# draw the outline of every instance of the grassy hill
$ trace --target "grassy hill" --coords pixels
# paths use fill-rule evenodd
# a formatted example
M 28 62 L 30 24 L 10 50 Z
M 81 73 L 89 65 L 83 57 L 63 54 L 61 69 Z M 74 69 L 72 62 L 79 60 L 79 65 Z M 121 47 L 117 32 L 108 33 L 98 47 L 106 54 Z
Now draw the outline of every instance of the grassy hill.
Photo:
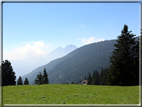
M 6 104 L 138 104 L 139 102 L 139 86 L 102 86 L 88 85 L 68 84 L 62 84 L 64 85 L 58 84 L 50 84 L 46 85 L 37 85 L 11 86 L 4 86 L 3 89 L 3 103 Z
M 2 87 L 0 85 L 0 107 L 1 107 L 2 101 L 1 95 L 3 94 L 1 94 L 2 88 L 1 90 Z

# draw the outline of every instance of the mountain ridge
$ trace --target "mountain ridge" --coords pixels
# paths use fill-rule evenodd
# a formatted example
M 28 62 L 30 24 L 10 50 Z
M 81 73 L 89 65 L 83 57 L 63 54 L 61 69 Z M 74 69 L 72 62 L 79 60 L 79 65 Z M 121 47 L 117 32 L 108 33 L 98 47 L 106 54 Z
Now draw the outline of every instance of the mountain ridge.
M 54 83 L 70 82 L 72 81 L 77 82 L 83 79 L 84 79 L 84 77 L 88 75 L 89 71 L 91 74 L 95 69 L 100 70 L 102 66 L 104 68 L 108 66 L 109 64 L 109 58 L 114 48 L 113 44 L 117 42 L 114 40 L 107 40 L 109 41 L 105 41 L 89 44 L 76 49 L 75 50 L 60 58 L 53 60 L 47 64 L 39 68 L 37 68 L 32 71 L 32 75 L 30 76 L 27 75 L 23 76 L 22 78 L 26 78 L 26 76 L 27 76 L 28 79 L 30 84 L 33 84 L 38 72 L 43 72 L 43 69 L 46 68 L 46 70 L 49 76 L 49 83 L 53 84 Z M 75 73 L 75 77 L 74 75 Z
M 42 66 L 48 63 L 53 60 L 63 56 L 74 50 L 78 48 L 77 46 L 73 45 L 75 47 L 73 48 L 68 47 L 68 51 L 64 50 L 66 49 L 61 47 L 59 48 L 57 48 L 49 53 L 45 56 L 35 57 L 25 59 L 21 61 L 15 60 L 10 60 L 10 61 L 12 64 L 14 71 L 16 71 L 16 75 L 17 77 L 19 76 L 23 76 L 25 75 L 36 68 L 38 67 L 36 66 Z

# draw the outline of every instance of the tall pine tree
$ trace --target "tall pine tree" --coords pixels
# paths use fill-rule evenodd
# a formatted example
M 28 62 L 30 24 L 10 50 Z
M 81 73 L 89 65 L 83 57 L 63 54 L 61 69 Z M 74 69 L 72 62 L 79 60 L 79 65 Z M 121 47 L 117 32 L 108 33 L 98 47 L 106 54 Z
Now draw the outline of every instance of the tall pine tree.
M 49 84 L 48 75 L 45 68 L 44 69 L 43 76 L 40 71 L 39 75 L 38 73 L 36 80 L 35 78 L 35 83 L 33 84 L 39 84 L 37 85 L 44 84 Z
M 97 70 L 95 70 L 92 76 L 92 79 L 93 85 L 99 85 L 99 74 Z
M 140 67 L 141 65 L 141 69 L 140 73 L 142 70 L 142 28 L 141 30 L 141 34 L 139 38 L 140 53 L 141 55 L 140 54 L 139 59 L 140 61 L 139 62 L 141 63 Z M 141 86 L 142 84 L 142 79 L 140 77 L 141 84 L 139 83 Z M 142 77 L 142 74 L 141 75 Z
M 20 76 L 17 81 L 17 85 L 23 85 L 23 82 L 21 76 Z
M 85 80 L 87 80 L 85 75 L 84 81 Z
M 92 78 L 90 72 L 88 78 L 88 83 L 86 84 L 91 85 L 92 85 Z
M 27 78 L 25 78 L 24 85 L 29 85 L 29 82 Z
M 102 76 L 101 85 L 106 85 L 106 80 L 108 71 L 107 68 L 105 68 L 102 73 Z
M 33 84 L 39 84 L 37 85 L 43 84 L 43 74 L 42 76 L 41 71 L 37 76 L 36 80 L 35 78 L 35 83 Z
M 44 67 L 43 78 L 43 84 L 49 84 L 48 75 L 45 68 Z
M 16 85 L 16 79 L 15 72 L 14 72 L 11 64 L 10 61 L 6 60 L 2 62 L 2 86 L 12 85 Z
M 100 85 L 102 85 L 103 73 L 103 68 L 101 68 L 100 77 Z
M 122 31 L 120 36 L 118 36 L 117 44 L 114 44 L 115 48 L 116 47 L 112 53 L 112 57 L 111 55 L 110 60 L 111 63 L 108 68 L 109 73 L 107 77 L 107 84 L 112 85 L 118 85 L 125 86 L 134 85 L 138 85 L 138 81 L 136 80 L 140 80 L 137 78 L 138 74 L 139 70 L 138 72 L 137 60 L 139 55 L 137 42 L 136 41 L 134 37 L 135 35 L 132 34 L 131 31 L 128 31 L 128 26 L 126 25 L 124 25 L 124 27 Z

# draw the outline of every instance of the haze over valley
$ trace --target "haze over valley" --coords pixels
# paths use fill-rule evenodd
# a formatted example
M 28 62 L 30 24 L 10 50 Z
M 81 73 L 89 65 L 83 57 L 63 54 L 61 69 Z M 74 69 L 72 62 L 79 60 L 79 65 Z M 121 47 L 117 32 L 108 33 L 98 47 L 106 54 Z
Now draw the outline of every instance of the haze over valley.
M 67 54 L 76 49 L 77 49 L 77 46 L 73 45 L 67 45 L 69 46 L 64 47 L 66 48 L 58 47 L 54 50 L 50 52 L 44 56 L 35 56 L 28 58 L 27 58 L 23 60 L 11 60 L 9 61 L 13 64 L 12 65 L 17 77 L 22 76 L 30 72 L 36 68 L 40 66 L 44 65 L 55 59 L 62 57 Z
M 111 57 L 111 52 L 112 52 L 114 48 L 114 44 L 117 42 L 114 40 L 110 40 L 106 41 L 103 41 L 86 45 L 76 49 L 68 54 L 60 58 L 53 60 L 46 64 L 36 68 L 29 73 L 21 77 L 24 78 L 22 79 L 28 78 L 29 82 L 29 84 L 34 84 L 34 80 L 39 72 L 43 73 L 43 71 L 45 67 L 48 74 L 49 80 L 51 84 L 54 83 L 59 83 L 59 84 L 68 82 L 71 83 L 72 81 L 77 82 L 84 79 L 85 76 L 88 76 L 89 72 L 92 74 L 96 69 L 97 71 L 98 69 L 99 73 L 102 67 L 105 68 L 110 64 L 109 59 L 110 55 Z

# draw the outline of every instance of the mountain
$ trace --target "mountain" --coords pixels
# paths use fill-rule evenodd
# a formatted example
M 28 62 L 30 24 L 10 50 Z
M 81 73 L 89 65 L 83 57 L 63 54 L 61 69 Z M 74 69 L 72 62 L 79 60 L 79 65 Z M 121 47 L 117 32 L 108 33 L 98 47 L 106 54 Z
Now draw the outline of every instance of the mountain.
M 116 40 L 106 40 L 108 41 L 104 41 L 96 43 L 89 44 L 81 47 L 60 58 L 53 60 L 47 64 L 39 67 L 33 70 L 33 71 L 22 77 L 23 79 L 28 78 L 30 84 L 34 84 L 34 80 L 39 72 L 43 72 L 43 70 L 45 67 L 48 74 L 49 82 L 51 84 L 55 83 L 70 82 L 74 81 L 75 83 L 81 81 L 79 80 L 83 80 L 86 75 L 87 77 L 89 72 L 92 74 L 96 68 L 99 72 L 103 66 L 103 68 L 105 68 L 110 64 L 109 59 L 110 55 L 111 57 L 111 52 L 115 49 L 114 44 L 116 44 Z
M 31 57 L 23 60 L 17 61 L 19 60 L 10 60 L 11 63 L 14 70 L 16 74 L 16 77 L 19 78 L 19 76 L 22 76 L 28 73 L 34 69 L 39 66 L 41 66 L 48 63 L 53 60 L 61 57 L 64 56 L 74 50 L 78 48 L 74 45 L 69 45 L 64 48 L 60 47 L 59 47 L 54 50 L 46 55 L 47 56 L 43 56 Z
M 51 52 L 45 57 L 43 58 L 46 59 L 47 59 L 51 61 L 52 60 L 62 57 L 74 50 L 78 48 L 74 45 L 69 45 L 64 48 L 60 47 L 59 47 L 55 49 L 55 50 Z M 39 60 L 44 60 L 42 59 L 41 59 Z M 47 62 L 45 64 L 49 62 L 50 61 Z

